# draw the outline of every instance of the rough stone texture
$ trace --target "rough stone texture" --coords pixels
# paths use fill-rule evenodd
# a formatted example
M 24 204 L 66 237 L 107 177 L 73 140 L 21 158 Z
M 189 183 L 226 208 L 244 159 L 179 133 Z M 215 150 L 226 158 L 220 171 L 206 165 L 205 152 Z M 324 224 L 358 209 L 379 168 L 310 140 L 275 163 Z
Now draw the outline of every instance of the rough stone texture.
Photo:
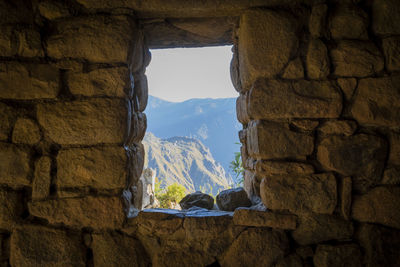
M 236 112 L 238 121 L 242 123 L 243 124 L 247 124 L 250 120 L 250 118 L 248 114 L 247 101 L 247 94 L 240 94 L 240 95 L 236 100 Z
M 376 0 L 372 2 L 372 29 L 376 35 L 387 35 L 400 34 L 400 25 L 399 21 L 400 15 L 400 7 L 397 0 Z
M 297 216 L 289 214 L 284 214 L 276 213 L 268 211 L 262 211 L 254 210 L 250 208 L 239 208 L 235 210 L 233 218 L 233 223 L 236 225 L 248 226 L 257 227 L 267 227 L 283 229 L 292 230 L 296 229 Z
M 38 126 L 35 122 L 30 119 L 24 118 L 19 118 L 15 123 L 12 135 L 12 142 L 14 143 L 31 144 L 35 144 L 39 142 L 41 138 L 41 135 L 40 130 Z
M 43 99 L 54 98 L 57 96 L 59 89 L 59 73 L 57 69 L 48 65 L 42 64 L 33 64 L 27 63 L 23 64 L 15 62 L 2 62 L 0 65 L 0 98 L 25 100 L 34 99 Z
M 354 78 L 339 78 L 337 81 L 345 97 L 345 99 L 349 101 L 352 97 L 356 88 L 357 84 L 357 80 Z
M 331 120 L 323 123 L 318 129 L 319 133 L 323 135 L 341 135 L 348 136 L 353 135 L 357 128 L 357 123 L 353 121 L 349 120 Z
M 390 147 L 388 163 L 391 164 L 400 165 L 400 133 L 396 132 L 390 132 L 388 136 L 389 137 L 389 141 Z
M 328 50 L 324 43 L 319 39 L 314 39 L 309 42 L 306 58 L 307 73 L 309 78 L 318 80 L 324 79 L 329 75 L 330 71 L 330 66 L 328 54 Z
M 319 121 L 313 120 L 309 120 L 297 119 L 291 121 L 291 125 L 298 129 L 300 131 L 307 132 L 311 132 L 319 125 Z
M 348 5 L 340 5 L 334 12 L 330 20 L 330 32 L 333 39 L 349 39 L 368 40 L 368 34 L 367 30 L 368 24 L 368 16 L 366 12 L 356 6 Z
M 24 225 L 24 226 L 15 230 L 11 236 L 11 253 L 10 262 L 12 266 L 81 266 L 85 266 L 85 249 L 81 243 L 79 234 L 72 234 L 62 230 L 58 230 L 37 226 L 32 226 Z
M 361 79 L 359 82 L 358 88 L 354 98 L 354 102 L 351 108 L 351 114 L 358 122 L 367 125 L 397 127 L 400 123 L 400 101 L 393 101 L 393 99 L 400 99 L 400 76 L 390 76 L 392 77 Z
M 397 37 L 389 37 L 382 40 L 382 45 L 384 52 L 385 57 L 386 67 L 390 72 L 399 71 L 400 71 L 400 37 L 396 36 Z
M 341 179 L 339 187 L 339 192 L 340 210 L 341 214 L 344 219 L 348 220 L 352 217 L 351 216 L 352 194 L 352 181 L 351 177 L 345 177 Z
M 50 0 L 43 0 L 45 1 L 41 1 L 38 5 L 38 9 L 40 14 L 47 19 L 52 20 L 61 18 L 66 17 L 70 15 L 69 9 L 68 8 L 64 3 Z
M 139 266 L 151 266 L 150 260 L 146 252 L 143 247 L 139 241 L 131 237 L 122 235 L 113 231 L 112 233 L 97 234 L 93 234 L 92 237 L 93 239 L 91 247 L 93 251 L 94 266 L 130 266 L 134 267 Z
M 186 195 L 179 203 L 182 209 L 188 209 L 192 207 L 197 207 L 209 209 L 212 209 L 214 205 L 214 199 L 210 195 L 197 191 L 197 192 Z
M 232 244 L 225 254 L 219 262 L 222 266 L 272 266 L 278 260 L 284 256 L 289 246 L 287 236 L 283 231 L 271 230 L 267 228 L 249 228 L 240 234 L 236 240 Z
M 42 57 L 44 54 L 41 43 L 41 39 L 40 32 L 36 29 L 29 27 L 15 26 L 17 27 L 9 26 L 0 26 L 2 34 L 0 38 L 0 56 L 6 56 L 11 57 L 16 55 L 24 57 Z
M 146 132 L 147 124 L 147 118 L 145 114 L 146 113 L 134 112 L 133 111 L 131 118 L 130 123 L 128 123 L 129 130 L 128 137 L 125 141 L 125 144 L 130 144 L 139 142 L 144 139 L 143 138 Z
M 37 104 L 37 116 L 39 123 L 44 129 L 46 134 L 54 141 L 60 144 L 86 144 L 109 143 L 122 143 L 126 128 L 126 118 L 127 114 L 125 106 L 125 101 L 121 100 L 103 99 L 86 100 L 67 102 L 49 103 Z
M 342 266 L 357 267 L 362 267 L 362 256 L 359 245 L 353 244 L 346 244 L 344 245 L 333 246 L 331 245 L 318 245 L 316 250 L 315 255 L 313 260 L 316 267 Z
M 326 4 L 322 3 L 321 4 L 315 5 L 312 8 L 312 9 L 309 21 L 309 30 L 312 36 L 315 37 L 321 37 L 325 35 L 326 19 L 327 15 L 328 7 Z
M 381 54 L 377 47 L 372 43 L 356 41 L 349 41 L 340 41 L 335 49 L 331 49 L 331 56 L 332 62 L 334 69 L 334 74 L 341 77 L 364 77 L 371 76 L 382 71 L 384 67 L 384 62 Z
M 17 187 L 26 186 L 30 185 L 30 181 L 28 177 L 30 169 L 29 162 L 29 153 L 24 149 L 18 147 L 12 144 L 0 143 L 0 184 L 7 185 L 13 187 Z
M 44 199 L 48 197 L 50 193 L 51 177 L 51 158 L 47 156 L 43 156 L 35 163 L 34 180 L 33 178 L 32 189 L 32 199 L 35 200 L 39 200 Z
M 299 224 L 296 230 L 292 231 L 292 236 L 295 241 L 301 245 L 307 245 L 320 243 L 325 241 L 334 240 L 344 240 L 351 239 L 353 232 L 353 226 L 351 222 L 343 220 L 339 218 L 332 215 L 320 214 L 310 214 L 306 215 L 302 215 L 299 219 Z
M 79 228 L 90 227 L 94 229 L 102 229 L 106 228 L 117 229 L 121 227 L 125 217 L 120 197 L 95 197 L 89 196 L 84 198 L 79 198 L 61 199 L 33 202 L 28 204 L 30 214 L 34 216 L 48 220 L 52 224 L 57 224 L 62 223 L 67 226 L 75 228 Z
M 290 56 L 297 49 L 298 43 L 296 35 L 296 23 L 290 15 L 285 13 L 268 10 L 249 10 L 244 13 L 241 18 L 239 32 L 239 42 L 238 47 L 240 71 L 241 82 L 243 89 L 247 90 L 256 79 L 259 76 L 271 78 L 280 73 L 289 61 Z
M 216 202 L 220 210 L 229 211 L 234 211 L 236 208 L 241 207 L 248 207 L 252 205 L 251 201 L 250 201 L 246 192 L 242 187 L 237 188 L 224 190 L 219 193 L 216 198 Z
M 23 195 L 21 193 L 14 191 L 8 191 L 0 190 L 0 203 L 2 203 L 0 206 L 0 229 L 5 229 L 10 231 L 17 226 L 20 221 L 21 221 L 24 210 L 23 204 L 21 200 L 23 199 Z
M 289 62 L 289 63 L 286 67 L 282 75 L 282 78 L 287 79 L 299 79 L 304 78 L 304 69 L 300 58 L 297 58 L 293 60 Z
M 314 145 L 312 137 L 306 134 L 301 133 L 297 133 L 288 129 L 284 126 L 278 123 L 261 121 L 253 121 L 248 125 L 247 144 L 247 150 L 250 156 L 254 158 L 271 159 L 292 157 L 295 158 L 301 158 L 312 153 Z
M 121 147 L 105 147 L 101 148 L 75 148 L 60 150 L 57 157 L 57 177 L 56 184 L 59 190 L 63 188 L 82 187 L 87 186 L 98 189 L 121 189 L 125 186 L 126 180 L 126 165 L 127 159 L 125 150 Z
M 324 168 L 328 170 L 335 171 L 345 176 L 352 176 L 354 188 L 358 191 L 364 191 L 381 181 L 387 150 L 387 145 L 385 140 L 376 136 L 363 134 L 359 134 L 348 137 L 333 136 L 322 140 L 317 149 L 317 158 Z
M 129 73 L 127 67 L 115 67 L 117 68 L 96 69 L 91 71 L 87 73 L 81 73 L 73 72 L 68 75 L 68 84 L 70 92 L 75 95 L 94 96 L 106 96 L 125 97 L 126 95 L 125 91 L 129 84 Z
M 361 246 L 365 250 L 364 262 L 368 267 L 379 266 L 397 266 L 400 261 L 400 255 L 398 252 L 400 248 L 400 231 L 396 230 L 392 228 L 388 228 L 376 225 L 368 224 L 362 224 L 358 230 L 356 234 L 358 240 Z
M 274 80 L 259 79 L 255 83 L 248 94 L 247 103 L 248 115 L 253 119 L 274 119 L 297 118 L 335 118 L 340 115 L 342 108 L 342 101 L 340 91 L 330 82 L 307 81 L 289 82 L 285 82 Z
M 257 160 L 255 164 L 255 170 L 257 174 L 271 175 L 280 174 L 291 174 L 295 173 L 300 174 L 310 174 L 314 173 L 314 169 L 312 165 L 306 164 L 305 163 L 289 162 L 270 161 L 262 160 Z
M 134 26 L 128 17 L 122 16 L 106 16 L 98 15 L 96 16 L 76 17 L 72 19 L 61 20 L 56 22 L 54 32 L 50 35 L 46 41 L 46 46 L 47 54 L 53 58 L 59 59 L 71 57 L 72 58 L 86 59 L 92 62 L 126 63 L 128 57 L 131 39 L 133 35 L 132 31 Z
M 377 223 L 400 229 L 400 211 L 398 208 L 400 204 L 400 187 L 376 187 L 364 195 L 356 196 L 355 195 L 352 207 L 352 218 L 358 221 L 365 222 Z
M 13 108 L 7 105 L 0 102 L 0 114 L 2 114 L 2 118 L 0 121 L 0 140 L 2 141 L 6 141 L 9 137 L 13 124 L 14 120 L 15 112 Z
M 278 261 L 276 265 L 273 266 L 277 267 L 301 267 L 303 266 L 303 262 L 301 258 L 297 255 L 295 254 L 291 254 L 288 256 L 284 256 L 286 257 Z
M 297 214 L 301 214 L 307 211 L 311 211 L 319 213 L 332 214 L 337 204 L 337 189 L 336 180 L 333 174 L 296 175 L 295 173 L 290 175 L 273 175 L 265 177 L 262 181 L 260 187 L 260 193 L 262 201 L 266 207 L 272 210 L 288 210 L 293 213 Z
M 143 74 L 136 77 L 135 76 L 134 90 L 134 94 L 137 100 L 137 103 L 138 107 L 134 110 L 138 112 L 143 112 L 145 109 L 147 105 L 148 99 L 148 83 L 147 76 Z
M 389 168 L 385 170 L 383 175 L 382 184 L 395 185 L 400 185 L 400 168 L 398 167 L 389 167 Z

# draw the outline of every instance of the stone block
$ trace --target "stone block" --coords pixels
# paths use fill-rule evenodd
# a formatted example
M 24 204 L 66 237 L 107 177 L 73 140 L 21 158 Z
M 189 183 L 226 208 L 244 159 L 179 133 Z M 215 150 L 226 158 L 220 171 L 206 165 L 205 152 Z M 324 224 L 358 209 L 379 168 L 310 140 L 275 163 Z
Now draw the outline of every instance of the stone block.
M 351 177 L 346 177 L 342 178 L 339 184 L 339 196 L 340 208 L 340 212 L 344 219 L 349 220 L 351 215 L 352 195 L 352 181 Z
M 330 64 L 328 54 L 328 50 L 324 43 L 319 39 L 312 39 L 309 43 L 306 58 L 307 73 L 309 78 L 317 80 L 326 79 L 330 72 Z
M 357 239 L 364 251 L 364 261 L 367 267 L 380 266 L 397 266 L 400 261 L 400 255 L 398 252 L 400 249 L 400 231 L 392 228 L 389 228 L 377 225 L 367 224 L 361 224 L 356 234 Z
M 148 99 L 148 83 L 147 76 L 143 74 L 139 75 L 135 75 L 134 91 L 134 97 L 136 98 L 137 104 L 137 108 L 135 108 L 136 113 L 137 112 L 143 112 L 145 109 L 147 105 Z
M 86 73 L 82 73 L 72 72 L 68 74 L 67 79 L 69 89 L 71 93 L 75 95 L 94 96 L 126 97 L 126 91 L 129 86 L 129 71 L 127 67 L 116 67 L 114 68 L 110 68 L 96 69 Z
M 311 165 L 305 163 L 291 162 L 270 161 L 262 160 L 257 160 L 255 164 L 255 172 L 259 175 L 272 175 L 279 174 L 277 175 L 283 174 L 281 175 L 288 174 L 310 174 L 314 173 L 314 167 Z
M 28 177 L 30 170 L 30 156 L 28 151 L 24 149 L 11 144 L 0 143 L 0 184 L 9 186 L 17 188 L 17 187 L 30 186 L 30 181 Z
M 67 232 L 63 230 L 59 230 L 37 226 L 26 226 L 16 229 L 11 236 L 11 253 L 10 262 L 12 266 L 55 266 L 59 267 L 64 266 L 86 266 L 85 261 L 85 249 L 80 241 L 80 235 Z
M 345 176 L 352 176 L 353 182 L 353 188 L 357 191 L 364 191 L 374 185 L 378 184 L 381 180 L 385 162 L 387 150 L 387 145 L 384 139 L 376 136 L 363 134 L 360 134 L 349 137 L 333 136 L 322 140 L 317 149 L 317 160 L 321 163 L 323 168 L 327 170 L 335 171 Z
M 345 244 L 343 245 L 339 245 L 335 246 L 331 245 L 318 245 L 313 259 L 314 263 L 314 266 L 318 267 L 341 266 L 362 267 L 362 256 L 361 251 L 359 246 L 355 244 Z
M 150 259 L 142 245 L 139 241 L 131 237 L 122 235 L 116 232 L 110 232 L 112 233 L 97 234 L 93 234 L 92 237 L 93 239 L 91 247 L 93 251 L 93 256 L 94 266 L 105 266 L 103 267 L 112 266 L 130 266 L 134 267 L 139 266 L 151 266 Z
M 386 65 L 387 70 L 391 72 L 400 71 L 400 37 L 396 36 L 394 37 L 389 37 L 382 40 L 382 45 L 384 53 Z
M 290 82 L 285 82 L 274 80 L 259 79 L 254 84 L 248 94 L 246 103 L 248 116 L 252 119 L 266 119 L 319 118 L 338 118 L 342 109 L 342 97 L 337 87 L 331 82 L 306 81 Z
M 239 208 L 235 210 L 233 218 L 233 223 L 236 225 L 256 227 L 265 227 L 276 228 L 281 229 L 292 230 L 296 229 L 297 216 L 289 214 L 282 214 L 269 211 L 262 211 L 254 210 L 247 208 Z
M 339 42 L 336 48 L 331 50 L 331 54 L 332 64 L 334 68 L 334 74 L 340 77 L 363 77 L 372 76 L 383 71 L 384 67 L 384 63 L 383 58 L 380 51 L 373 43 L 357 41 L 351 41 L 345 40 Z
M 59 90 L 59 70 L 49 65 L 28 63 L 23 64 L 15 62 L 5 62 L 0 64 L 0 89 L 0 98 L 21 100 L 40 99 L 52 99 L 57 97 Z
M 65 17 L 67 17 L 71 15 L 67 5 L 65 3 L 56 1 L 49 0 L 45 0 L 38 3 L 38 10 L 40 14 L 40 15 L 49 20 L 59 19 Z
M 345 98 L 347 101 L 351 100 L 357 85 L 357 79 L 353 78 L 339 78 L 337 81 L 343 93 Z
M 42 126 L 46 134 L 54 141 L 59 144 L 83 144 L 114 143 L 122 143 L 126 132 L 127 120 L 127 112 L 125 100 L 120 99 L 91 99 L 89 100 L 83 100 L 68 102 L 42 103 L 37 105 L 37 116 L 39 124 Z
M 249 228 L 241 233 L 228 249 L 219 262 L 222 267 L 233 266 L 272 266 L 278 259 L 282 258 L 287 253 L 289 246 L 289 242 L 285 232 L 278 230 L 273 230 L 266 228 Z
M 301 214 L 305 212 L 312 211 L 317 213 L 332 214 L 337 204 L 337 185 L 336 180 L 333 174 L 329 173 L 327 174 L 299 175 L 294 174 L 288 175 L 270 175 L 265 177 L 262 181 L 260 187 L 260 193 L 262 201 L 268 209 L 275 210 L 288 210 L 295 214 Z
M 323 123 L 318 129 L 319 133 L 324 136 L 333 135 L 341 135 L 348 136 L 353 135 L 357 128 L 357 123 L 351 120 L 331 120 Z
M 238 50 L 239 56 L 240 75 L 241 79 L 242 89 L 246 91 L 250 88 L 252 83 L 259 77 L 263 77 L 272 78 L 281 72 L 288 62 L 292 54 L 295 53 L 298 46 L 298 40 L 296 35 L 297 27 L 296 22 L 292 16 L 286 13 L 267 10 L 256 9 L 247 11 L 243 14 L 240 21 Z
M 250 156 L 257 159 L 263 159 L 294 158 L 303 158 L 306 156 L 311 154 L 314 148 L 313 137 L 303 133 L 298 133 L 290 130 L 284 125 L 275 122 L 257 121 L 253 121 L 248 125 L 247 144 L 247 150 Z
M 236 188 L 224 190 L 219 193 L 216 198 L 216 202 L 220 210 L 227 211 L 234 211 L 236 208 L 241 207 L 250 207 L 252 204 L 245 190 L 241 187 L 237 188 Z
M 400 123 L 400 101 L 392 101 L 395 99 L 400 99 L 400 76 L 390 76 L 392 77 L 360 79 L 359 82 L 357 91 L 354 97 L 354 101 L 350 111 L 352 116 L 361 124 L 378 126 L 397 127 Z
M 57 156 L 57 175 L 56 184 L 59 191 L 65 188 L 89 187 L 97 189 L 121 189 L 125 187 L 126 183 L 126 168 L 127 160 L 126 151 L 121 147 L 103 147 L 99 148 L 78 148 L 64 149 L 60 150 Z
M 389 156 L 388 163 L 391 164 L 400 165 L 400 133 L 394 132 L 390 132 L 388 136 L 389 138 L 390 149 L 389 150 Z
M 304 78 L 304 70 L 302 62 L 300 58 L 297 58 L 289 62 L 284 71 L 282 75 L 282 78 L 287 79 L 300 79 Z
M 128 59 L 128 55 L 130 51 L 130 44 L 133 38 L 133 30 L 135 26 L 129 18 L 124 16 L 115 16 L 94 15 L 83 17 L 75 17 L 70 19 L 60 20 L 54 23 L 54 32 L 49 35 L 46 41 L 46 46 L 47 54 L 52 58 L 60 59 L 65 58 L 72 58 L 85 59 L 91 62 L 118 63 L 126 63 Z
M 179 203 L 182 209 L 189 209 L 193 207 L 198 207 L 207 209 L 211 210 L 213 208 L 214 204 L 214 198 L 211 196 L 207 194 L 203 193 L 199 191 L 196 191 L 196 192 L 189 194 L 186 195 Z
M 240 95 L 236 100 L 236 112 L 238 121 L 242 123 L 243 124 L 247 124 L 250 120 L 248 113 L 247 100 L 247 94 L 240 94 Z
M 357 196 L 354 197 L 352 208 L 352 218 L 358 221 L 365 222 L 376 223 L 400 229 L 400 211 L 398 208 L 400 204 L 400 187 L 385 187 L 381 186 L 373 189 L 366 194 Z
M 47 156 L 42 156 L 35 164 L 34 178 L 32 186 L 32 199 L 35 200 L 39 200 L 44 199 L 48 197 L 50 193 L 51 177 L 51 158 Z M 60 170 L 59 168 L 58 171 Z
M 112 229 L 117 229 L 121 227 L 126 215 L 123 210 L 121 198 L 119 197 L 95 197 L 89 196 L 84 198 L 74 198 L 39 201 L 28 203 L 29 211 L 31 215 L 45 219 L 51 224 L 58 224 L 62 223 L 69 227 L 82 229 L 81 228 L 89 227 L 95 229 L 103 229 L 107 228 Z
M 2 33 L 0 37 L 0 55 L 6 57 L 11 57 L 16 55 L 24 57 L 40 57 L 45 55 L 42 48 L 40 32 L 32 28 L 23 27 L 5 26 L 1 26 L 0 29 Z
M 4 229 L 10 231 L 18 225 L 22 219 L 22 216 L 24 211 L 23 200 L 23 196 L 20 192 L 12 191 L 8 191 L 0 190 L 0 229 Z
M 398 167 L 390 167 L 386 169 L 385 170 L 383 175 L 382 184 L 395 185 L 400 185 L 400 168 Z
M 30 119 L 24 118 L 19 118 L 16 122 L 13 130 L 12 137 L 12 142 L 14 143 L 29 144 L 35 144 L 39 142 L 41 138 L 41 135 L 39 127 L 38 127 L 37 123 Z
M 290 122 L 291 124 L 291 126 L 293 126 L 298 130 L 304 132 L 311 132 L 319 125 L 319 121 L 315 120 L 299 119 L 295 119 Z
M 333 240 L 337 240 L 341 241 L 351 239 L 353 235 L 353 226 L 351 222 L 344 220 L 332 215 L 322 214 L 307 214 L 299 217 L 299 224 L 297 228 L 292 233 L 292 237 L 298 244 L 303 245 L 307 245 L 316 244 L 327 241 Z
M 9 137 L 11 130 L 13 126 L 16 114 L 15 115 L 15 110 L 11 107 L 7 105 L 0 102 L 0 114 L 2 115 L 2 119 L 0 121 L 0 140 L 2 141 L 6 141 Z
M 326 19 L 327 15 L 328 7 L 326 4 L 322 3 L 313 6 L 312 9 L 309 21 L 309 30 L 312 36 L 315 37 L 322 37 L 326 35 Z
M 368 30 L 367 32 L 368 24 L 368 17 L 367 13 L 357 6 L 353 5 L 339 5 L 334 11 L 330 18 L 329 25 L 331 36 L 334 39 L 347 39 L 368 40 Z M 348 26 L 351 25 L 351 27 Z
M 288 267 L 286 266 L 295 267 L 300 267 L 304 266 L 303 263 L 302 259 L 296 254 L 291 254 L 289 255 L 284 257 L 283 259 L 279 260 L 275 266 L 276 267 Z
M 380 35 L 391 35 L 400 34 L 400 8 L 399 4 L 397 0 L 376 0 L 372 2 L 372 29 L 375 34 Z
M 142 141 L 146 132 L 147 126 L 147 118 L 145 114 L 146 113 L 136 112 L 132 112 L 131 116 L 131 120 L 129 124 L 128 123 L 129 130 L 128 137 L 125 141 L 125 144 L 131 145 L 129 144 L 137 143 Z

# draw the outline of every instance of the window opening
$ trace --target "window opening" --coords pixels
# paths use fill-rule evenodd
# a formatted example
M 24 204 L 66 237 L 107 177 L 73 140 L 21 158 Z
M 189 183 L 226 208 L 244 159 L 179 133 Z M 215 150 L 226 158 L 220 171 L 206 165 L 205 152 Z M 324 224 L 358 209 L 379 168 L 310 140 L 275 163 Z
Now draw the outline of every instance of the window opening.
M 237 120 L 235 104 L 238 94 L 233 87 L 230 76 L 229 65 L 232 57 L 231 46 L 220 47 L 161 49 L 152 50 L 152 60 L 146 71 L 149 87 L 149 98 L 147 107 L 145 112 L 147 117 L 147 132 L 143 142 L 146 151 L 144 172 L 141 179 L 145 180 L 143 190 L 150 194 L 155 192 L 156 198 L 154 202 L 151 196 L 143 201 L 143 208 L 151 208 L 155 207 L 180 209 L 179 201 L 187 194 L 197 191 L 201 191 L 214 197 L 222 190 L 235 187 L 241 180 L 230 167 L 231 161 L 235 160 L 235 155 L 240 149 L 238 137 L 238 132 L 242 126 Z

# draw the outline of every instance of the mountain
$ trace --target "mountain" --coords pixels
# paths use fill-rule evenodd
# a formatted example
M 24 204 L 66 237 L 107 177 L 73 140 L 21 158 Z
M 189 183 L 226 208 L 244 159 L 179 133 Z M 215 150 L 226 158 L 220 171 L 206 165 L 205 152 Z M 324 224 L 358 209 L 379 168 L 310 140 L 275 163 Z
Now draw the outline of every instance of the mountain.
M 161 139 L 155 136 L 151 133 L 147 132 L 143 142 L 146 151 L 145 162 L 145 166 L 156 170 L 156 176 L 162 183 L 162 187 L 176 182 L 184 186 L 189 192 L 193 192 L 197 190 L 214 194 L 223 189 L 228 188 L 231 183 L 230 177 L 227 177 L 223 168 L 220 164 L 215 161 L 209 149 L 198 140 L 193 138 L 183 137 L 173 137 L 166 139 Z
M 236 98 L 212 99 L 192 99 L 182 102 L 177 103 L 165 101 L 150 95 L 146 112 L 148 124 L 147 130 L 160 138 L 168 138 L 174 136 L 186 136 L 199 139 L 205 146 L 209 148 L 215 160 L 221 164 L 228 175 L 232 174 L 229 168 L 229 163 L 234 159 L 234 152 L 238 152 L 241 148 L 235 143 L 239 142 L 238 136 L 238 132 L 241 128 L 241 124 L 237 121 L 236 114 Z

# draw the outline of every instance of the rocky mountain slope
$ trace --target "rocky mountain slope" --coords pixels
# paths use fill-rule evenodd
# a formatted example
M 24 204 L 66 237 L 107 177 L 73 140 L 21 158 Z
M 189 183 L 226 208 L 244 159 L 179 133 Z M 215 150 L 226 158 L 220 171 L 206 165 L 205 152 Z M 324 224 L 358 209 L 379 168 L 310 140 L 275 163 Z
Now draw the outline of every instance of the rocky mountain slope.
M 174 137 L 166 139 L 161 139 L 155 136 L 151 133 L 147 132 L 143 142 L 146 151 L 145 162 L 145 167 L 149 167 L 156 170 L 156 176 L 161 181 L 163 186 L 176 182 L 184 186 L 189 192 L 193 192 L 197 190 L 214 194 L 223 189 L 228 188 L 231 183 L 230 177 L 226 175 L 223 167 L 215 161 L 209 149 L 198 140 L 193 138 L 183 137 Z
M 214 99 L 192 99 L 182 102 L 177 103 L 169 102 L 149 95 L 148 105 L 146 109 L 148 124 L 147 131 L 151 132 L 158 137 L 163 138 L 168 138 L 172 136 L 186 136 L 195 138 L 200 140 L 205 146 L 209 148 L 215 160 L 221 164 L 228 175 L 230 174 L 229 163 L 234 159 L 234 152 L 238 152 L 240 148 L 236 143 L 239 142 L 237 133 L 241 129 L 241 125 L 237 120 L 235 112 L 235 104 L 236 98 Z

